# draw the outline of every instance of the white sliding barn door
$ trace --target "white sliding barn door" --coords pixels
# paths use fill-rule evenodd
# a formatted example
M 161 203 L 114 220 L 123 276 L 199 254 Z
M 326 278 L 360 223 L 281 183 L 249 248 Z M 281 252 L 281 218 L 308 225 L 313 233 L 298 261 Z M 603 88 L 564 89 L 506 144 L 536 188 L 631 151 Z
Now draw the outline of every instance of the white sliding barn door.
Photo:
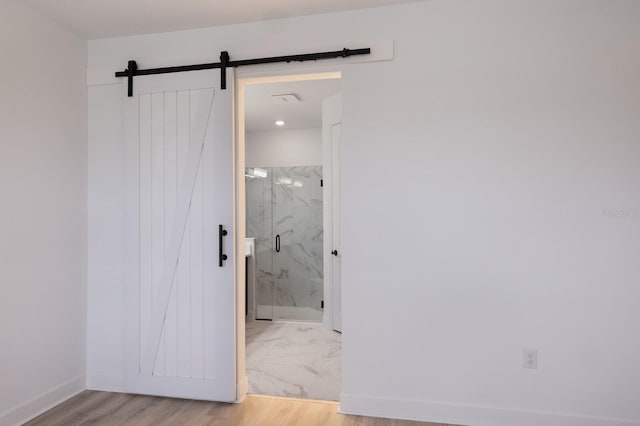
M 235 401 L 235 359 L 233 209 L 233 86 L 221 91 L 219 69 L 174 74 L 135 77 L 134 96 L 129 99 L 124 93 L 127 199 L 125 266 L 127 271 L 127 361 L 126 383 L 128 392 L 219 401 Z M 229 233 L 223 238 L 224 252 L 229 258 L 219 267 L 219 224 Z M 233 73 L 229 70 L 229 82 L 233 81 Z

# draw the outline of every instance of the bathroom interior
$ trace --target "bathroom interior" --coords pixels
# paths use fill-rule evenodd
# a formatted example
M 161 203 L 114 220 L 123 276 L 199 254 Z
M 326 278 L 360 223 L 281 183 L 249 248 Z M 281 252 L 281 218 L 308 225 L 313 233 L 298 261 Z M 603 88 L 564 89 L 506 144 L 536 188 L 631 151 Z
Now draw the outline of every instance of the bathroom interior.
M 341 376 L 341 334 L 335 331 L 325 315 L 325 296 L 324 263 L 332 253 L 325 253 L 323 225 L 323 196 L 324 188 L 323 161 L 323 102 L 340 93 L 340 78 L 246 84 L 244 91 L 245 129 L 245 173 L 247 258 L 246 309 L 246 365 L 250 393 L 334 401 L 339 400 Z

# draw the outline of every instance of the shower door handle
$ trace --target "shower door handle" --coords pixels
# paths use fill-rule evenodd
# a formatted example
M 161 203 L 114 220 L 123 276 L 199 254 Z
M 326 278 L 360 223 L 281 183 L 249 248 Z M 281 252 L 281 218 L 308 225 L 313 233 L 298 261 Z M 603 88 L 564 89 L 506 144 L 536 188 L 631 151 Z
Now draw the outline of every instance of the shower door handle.
M 280 251 L 280 235 L 278 235 L 280 234 L 276 235 L 276 249 L 275 249 L 278 254 Z
M 223 225 L 221 223 L 219 226 L 219 267 L 223 267 L 223 262 L 227 260 L 227 255 L 223 253 L 223 239 L 228 233 L 228 231 L 224 229 Z

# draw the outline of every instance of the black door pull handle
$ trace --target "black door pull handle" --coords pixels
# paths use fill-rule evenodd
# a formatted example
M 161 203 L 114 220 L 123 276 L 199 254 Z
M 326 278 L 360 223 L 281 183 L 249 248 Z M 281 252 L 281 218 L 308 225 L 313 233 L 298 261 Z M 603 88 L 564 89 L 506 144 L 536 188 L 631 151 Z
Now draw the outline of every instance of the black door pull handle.
M 221 223 L 219 226 L 219 267 L 223 267 L 223 262 L 227 260 L 228 256 L 227 255 L 223 253 L 223 239 L 228 233 L 228 231 L 224 229 L 223 225 Z
M 279 253 L 280 251 L 280 235 L 278 235 L 280 234 L 276 235 L 276 252 Z
M 338 252 L 337 250 L 333 250 L 331 253 L 332 255 L 337 256 L 338 256 Z

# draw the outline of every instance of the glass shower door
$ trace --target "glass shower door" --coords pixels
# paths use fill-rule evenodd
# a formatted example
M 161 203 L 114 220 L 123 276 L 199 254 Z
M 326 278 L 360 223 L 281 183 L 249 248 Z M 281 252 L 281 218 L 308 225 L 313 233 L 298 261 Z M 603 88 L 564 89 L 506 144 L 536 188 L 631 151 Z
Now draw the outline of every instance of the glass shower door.
M 274 206 L 273 211 L 273 227 L 275 246 L 273 262 L 274 299 L 273 319 L 278 320 L 311 321 L 322 322 L 323 277 L 322 214 L 322 191 L 321 184 L 322 168 L 318 166 L 306 166 L 304 167 L 274 168 L 272 173 Z
M 321 166 L 305 166 L 301 167 L 247 169 L 246 191 L 247 235 L 256 239 L 256 262 L 255 319 L 260 320 L 284 320 L 322 322 L 323 288 L 323 240 Z

